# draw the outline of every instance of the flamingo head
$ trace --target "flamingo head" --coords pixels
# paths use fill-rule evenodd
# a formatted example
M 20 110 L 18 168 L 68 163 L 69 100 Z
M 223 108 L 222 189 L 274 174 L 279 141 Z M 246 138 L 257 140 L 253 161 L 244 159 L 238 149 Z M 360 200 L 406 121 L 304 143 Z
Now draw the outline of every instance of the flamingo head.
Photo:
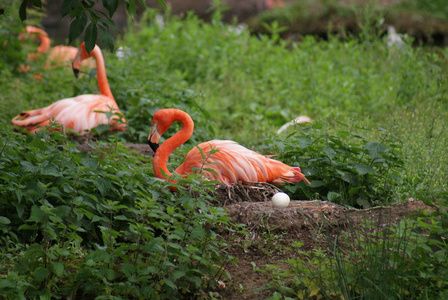
M 74 59 L 72 63 L 72 67 L 76 78 L 78 78 L 79 74 L 79 69 L 82 61 L 90 57 L 91 57 L 92 52 L 97 48 L 96 44 L 94 50 L 93 50 L 89 53 L 86 51 L 85 46 L 85 42 L 84 42 L 79 46 L 77 54 Z
M 161 136 L 165 133 L 174 122 L 177 121 L 181 122 L 183 127 L 181 131 L 176 133 L 175 135 L 179 135 L 183 137 L 181 139 L 185 138 L 184 143 L 192 135 L 194 128 L 194 124 L 190 116 L 186 113 L 178 109 L 170 108 L 166 109 L 162 109 L 157 111 L 154 115 L 151 123 L 152 127 L 150 132 L 148 136 L 148 143 L 155 153 L 158 148 Z
M 162 109 L 157 111 L 154 115 L 151 123 L 152 127 L 148 136 L 148 143 L 154 152 L 155 153 L 159 146 L 160 139 L 164 132 L 166 132 L 172 123 L 177 120 L 175 117 L 174 111 L 177 109 Z
M 168 126 L 164 125 L 168 123 L 167 117 L 160 113 L 158 113 L 162 111 L 160 110 L 154 114 L 151 124 L 152 126 L 150 132 L 148 136 L 148 143 L 151 148 L 154 152 L 155 153 L 159 146 L 159 142 L 162 134 L 168 129 L 171 122 Z

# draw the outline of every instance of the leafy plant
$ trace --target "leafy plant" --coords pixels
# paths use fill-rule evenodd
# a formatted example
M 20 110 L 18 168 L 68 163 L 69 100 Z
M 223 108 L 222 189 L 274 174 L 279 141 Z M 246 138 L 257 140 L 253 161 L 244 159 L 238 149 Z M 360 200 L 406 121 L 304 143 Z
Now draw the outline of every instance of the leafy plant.
M 304 173 L 311 182 L 311 187 L 304 183 L 285 186 L 285 189 L 299 199 L 308 199 L 317 197 L 320 199 L 351 206 L 366 208 L 381 203 L 392 201 L 394 197 L 394 189 L 402 183 L 401 173 L 404 166 L 402 150 L 402 142 L 389 131 L 381 128 L 377 129 L 384 134 L 380 141 L 369 141 L 367 137 L 354 131 L 354 126 L 339 124 L 342 128 L 338 130 L 328 130 L 329 125 L 317 124 L 304 128 L 291 134 L 284 140 L 277 138 L 267 141 L 264 147 L 280 154 L 281 160 L 293 166 L 300 166 Z
M 59 132 L 41 131 L 37 134 L 24 136 L 12 132 L 2 138 L 5 142 L 1 154 L 1 184 L 8 187 L 1 190 L 0 207 L 5 214 L 0 220 L 1 242 L 14 250 L 14 244 L 27 244 L 25 248 L 16 250 L 14 258 L 8 255 L 9 248 L 3 248 L 1 258 L 10 268 L 0 288 L 0 294 L 21 297 L 94 297 L 106 294 L 148 298 L 159 297 L 164 299 L 182 295 L 195 295 L 214 286 L 222 273 L 219 267 L 230 258 L 223 253 L 224 241 L 215 233 L 214 228 L 230 225 L 229 220 L 222 208 L 208 205 L 215 200 L 210 195 L 210 186 L 200 182 L 193 177 L 183 180 L 175 195 L 167 191 L 166 183 L 146 174 L 146 164 L 139 163 L 139 158 L 133 155 L 120 144 L 114 146 L 94 145 L 90 155 L 83 154 Z M 189 190 L 185 189 L 184 184 L 188 184 Z

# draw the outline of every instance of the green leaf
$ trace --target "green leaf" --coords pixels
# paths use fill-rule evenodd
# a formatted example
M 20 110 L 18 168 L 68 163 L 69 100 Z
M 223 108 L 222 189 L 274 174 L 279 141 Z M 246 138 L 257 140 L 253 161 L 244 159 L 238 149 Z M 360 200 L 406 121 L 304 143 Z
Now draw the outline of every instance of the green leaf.
M 194 228 L 191 232 L 191 238 L 194 239 L 199 238 L 197 237 L 202 237 L 206 235 L 206 231 L 202 228 L 201 227 L 198 227 Z
M 174 290 L 177 290 L 177 287 L 170 279 L 166 278 L 162 280 L 164 281 L 163 282 L 167 285 Z
M 64 0 L 62 4 L 61 13 L 62 17 L 63 17 L 71 13 L 73 9 L 77 7 L 78 5 L 78 0 Z
M 172 272 L 171 277 L 173 280 L 177 280 L 177 279 L 185 276 L 186 274 L 186 272 L 182 270 L 176 270 Z
M 175 211 L 175 208 L 171 206 L 167 206 L 166 209 L 168 215 L 174 215 Z
M 104 46 L 109 48 L 109 49 L 112 53 L 114 50 L 114 39 L 113 37 L 107 29 L 108 28 L 102 27 L 104 26 L 99 26 L 101 40 Z
M 112 17 L 116 11 L 118 6 L 119 1 L 117 0 L 103 0 L 103 6 L 108 10 L 110 17 Z
M 135 0 L 125 0 L 126 5 L 126 9 L 129 14 L 134 15 L 135 13 Z
M 318 187 L 324 186 L 326 185 L 325 182 L 318 180 L 314 180 L 312 181 L 311 182 L 311 187 L 315 188 Z
M 2 224 L 6 225 L 11 223 L 11 222 L 8 218 L 1 216 L 0 217 L 0 224 Z
M 81 13 L 76 19 L 71 22 L 69 32 L 69 44 L 81 35 L 87 23 L 87 17 L 85 13 L 86 12 L 81 12 Z
M 33 205 L 31 209 L 31 213 L 29 218 L 27 221 L 42 222 L 43 218 L 44 218 L 45 214 L 37 205 Z
M 157 249 L 159 250 L 163 250 L 164 248 L 160 245 L 163 241 L 163 239 L 162 237 L 158 237 L 151 240 L 151 241 L 144 246 L 143 246 L 142 250 L 144 253 L 151 252 L 152 252 Z
M 311 144 L 315 141 L 309 138 L 305 138 L 301 137 L 299 138 L 298 139 L 299 148 L 303 149 L 311 145 Z
M 34 272 L 34 279 L 39 282 L 40 282 L 46 279 L 50 275 L 50 271 L 47 269 L 42 267 L 38 267 Z
M 111 190 L 112 186 L 112 185 L 109 179 L 105 178 L 98 178 L 98 179 L 94 181 L 94 183 L 100 192 L 102 196 L 104 196 Z
M 64 264 L 62 263 L 56 262 L 54 263 L 53 264 L 53 271 L 56 276 L 59 277 L 63 275 L 64 268 Z
M 23 161 L 19 164 L 21 164 L 21 169 L 26 172 L 33 173 L 37 173 L 38 169 L 39 168 L 30 162 L 28 161 Z
M 41 169 L 40 172 L 41 175 L 47 175 L 57 177 L 62 177 L 62 174 L 54 167 L 46 167 Z
M 374 173 L 374 169 L 369 166 L 362 164 L 355 164 L 353 165 L 356 171 L 359 175 L 362 175 L 370 173 L 372 174 Z
M 86 51 L 90 53 L 93 49 L 95 46 L 96 41 L 98 33 L 97 30 L 97 25 L 90 23 L 87 28 L 85 32 L 85 38 L 84 36 L 85 41 L 85 45 Z
M 98 11 L 97 11 L 92 8 L 88 8 L 87 11 L 89 12 L 91 23 L 95 24 L 93 25 L 97 25 L 97 24 L 101 18 L 101 17 L 97 14 L 102 12 Z M 104 14 L 101 14 L 105 17 L 108 17 Z
M 327 156 L 331 161 L 336 155 L 336 150 L 335 152 L 332 148 L 325 146 L 322 149 L 323 151 Z
M 117 220 L 121 220 L 124 221 L 129 219 L 125 216 L 123 215 L 122 215 L 117 215 L 119 216 L 114 216 L 114 219 Z
M 181 236 L 180 236 L 177 234 L 173 233 L 173 234 L 168 235 L 167 239 L 170 240 L 180 240 L 182 239 Z
M 349 174 L 343 174 L 345 175 L 341 176 L 341 179 L 347 182 L 352 184 L 354 183 L 353 181 L 353 177 Z
M 178 249 L 182 249 L 182 246 L 176 243 L 168 242 L 167 245 L 172 248 L 175 249 L 180 250 Z
M 26 11 L 28 0 L 23 0 L 20 6 L 19 13 L 19 14 L 21 21 L 25 21 L 27 17 Z
M 340 197 L 340 194 L 339 193 L 330 191 L 329 193 L 328 191 L 327 197 L 328 201 L 333 202 Z
M 166 10 L 166 5 L 164 1 L 162 0 L 157 0 L 158 3 L 160 7 L 164 10 Z M 140 2 L 144 2 L 141 0 L 140 0 Z
M 372 159 L 374 159 L 378 158 L 381 154 L 382 153 L 388 150 L 388 148 L 382 144 L 378 142 L 370 141 L 372 142 L 368 142 L 365 146 L 365 150 L 366 148 L 369 152 Z
M 364 139 L 362 140 L 366 139 L 363 135 L 359 134 L 357 134 L 351 133 L 351 135 L 360 139 Z
M 17 288 L 17 284 L 15 280 L 6 280 L 2 279 L 0 282 L 0 290 L 7 289 L 13 289 Z
M 362 199 L 360 198 L 356 200 L 357 204 L 361 206 L 362 208 L 367 209 L 365 208 L 370 208 L 371 206 L 368 200 L 366 199 Z
M 86 257 L 86 259 L 89 259 L 95 262 L 106 261 L 108 261 L 110 257 L 110 256 L 106 251 L 100 250 L 95 250 L 97 251 L 90 252 Z

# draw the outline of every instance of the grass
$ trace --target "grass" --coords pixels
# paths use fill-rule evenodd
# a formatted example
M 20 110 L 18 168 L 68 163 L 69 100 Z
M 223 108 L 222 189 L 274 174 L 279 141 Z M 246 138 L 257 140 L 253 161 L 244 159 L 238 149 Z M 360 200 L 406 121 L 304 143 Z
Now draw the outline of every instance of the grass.
M 43 70 L 37 62 L 31 64 L 32 71 L 46 73 L 39 83 L 30 73 L 18 73 L 17 68 L 26 56 L 26 47 L 21 47 L 15 36 L 19 31 L 16 20 L 0 25 L 8 44 L 1 42 L 6 54 L 0 58 L 0 169 L 0 209 L 9 212 L 0 218 L 2 261 L 0 292 L 5 297 L 66 297 L 73 295 L 92 297 L 107 295 L 164 298 L 201 295 L 215 286 L 221 274 L 220 267 L 233 260 L 223 252 L 228 245 L 220 237 L 218 228 L 223 225 L 234 231 L 224 210 L 208 205 L 216 200 L 206 192 L 211 188 L 194 176 L 185 180 L 190 190 L 179 184 L 177 195 L 166 192 L 166 183 L 155 179 L 148 161 L 142 161 L 123 147 L 122 142 L 145 143 L 152 114 L 160 108 L 175 107 L 189 112 L 195 121 L 195 132 L 191 140 L 173 155 L 169 168 L 177 166 L 185 153 L 198 143 L 213 138 L 230 139 L 267 154 L 278 153 L 280 159 L 302 167 L 312 183 L 311 187 L 301 184 L 284 188 L 295 197 L 331 200 L 350 206 L 365 207 L 375 204 L 396 203 L 411 197 L 431 204 L 446 205 L 448 175 L 448 138 L 445 133 L 447 114 L 447 50 L 413 48 L 410 41 L 400 49 L 386 47 L 386 41 L 367 28 L 364 35 L 342 41 L 334 37 L 324 41 L 306 35 L 301 43 L 286 42 L 274 36 L 252 36 L 247 30 L 222 24 L 218 13 L 209 24 L 190 14 L 183 21 L 167 14 L 162 25 L 155 21 L 155 11 L 148 11 L 141 22 L 132 24 L 117 45 L 129 48 L 133 55 L 121 58 L 103 50 L 111 89 L 129 124 L 128 132 L 110 134 L 98 131 L 99 146 L 91 154 L 78 152 L 73 141 L 56 132 L 24 136 L 13 131 L 10 120 L 21 111 L 48 105 L 60 99 L 86 93 L 97 93 L 95 74 L 88 74 L 76 81 L 68 69 Z M 423 228 L 441 237 L 446 216 L 443 212 L 430 217 L 434 226 L 426 229 L 421 221 L 412 228 L 415 232 Z M 312 125 L 297 125 L 280 135 L 275 134 L 278 128 L 299 115 L 309 115 L 314 121 Z M 434 249 L 425 249 L 409 254 L 409 259 L 431 265 L 431 261 L 424 260 Z M 317 248 L 310 261 L 316 262 L 325 254 Z M 434 277 L 432 289 L 438 286 L 441 274 L 428 271 Z M 364 248 L 373 259 L 375 248 Z M 115 146 L 107 151 L 100 146 L 107 143 Z M 429 246 L 436 237 L 421 242 Z M 326 269 L 332 262 L 323 260 L 322 264 Z M 442 251 L 446 245 L 437 244 Z

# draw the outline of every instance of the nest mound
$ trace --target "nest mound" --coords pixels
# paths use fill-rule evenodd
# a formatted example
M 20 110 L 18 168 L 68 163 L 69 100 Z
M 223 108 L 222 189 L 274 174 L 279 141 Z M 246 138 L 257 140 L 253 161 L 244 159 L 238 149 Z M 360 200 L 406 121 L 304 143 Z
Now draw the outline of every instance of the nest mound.
M 296 233 L 311 229 L 324 227 L 337 230 L 337 229 L 344 228 L 350 224 L 358 223 L 368 219 L 385 225 L 396 222 L 417 210 L 433 210 L 433 208 L 426 205 L 420 201 L 409 201 L 389 206 L 382 206 L 365 209 L 358 209 L 348 208 L 331 202 L 318 200 L 291 200 L 289 206 L 284 208 L 273 207 L 271 199 L 274 194 L 281 191 L 278 187 L 264 183 L 248 185 L 239 183 L 230 186 L 220 185 L 215 188 L 215 195 L 219 204 L 225 208 L 234 222 L 246 224 L 252 231 L 265 231 L 266 229 L 291 233 Z
M 281 229 L 285 231 L 291 231 L 324 223 L 334 226 L 346 222 L 343 221 L 346 209 L 342 206 L 326 201 L 314 200 L 310 201 L 292 200 L 288 207 L 282 208 L 273 207 L 271 199 L 273 195 L 281 191 L 278 187 L 265 183 L 257 183 L 249 185 L 239 183 L 228 186 L 224 185 L 215 186 L 215 195 L 220 205 L 227 209 L 230 217 L 237 223 L 244 223 L 254 230 L 270 228 L 270 230 Z
M 265 202 L 270 201 L 273 195 L 281 191 L 278 187 L 265 183 L 254 183 L 250 185 L 246 185 L 239 182 L 240 183 L 229 185 L 231 186 L 223 185 L 217 185 L 215 188 L 215 195 L 220 205 L 224 206 L 237 203 L 244 202 Z

